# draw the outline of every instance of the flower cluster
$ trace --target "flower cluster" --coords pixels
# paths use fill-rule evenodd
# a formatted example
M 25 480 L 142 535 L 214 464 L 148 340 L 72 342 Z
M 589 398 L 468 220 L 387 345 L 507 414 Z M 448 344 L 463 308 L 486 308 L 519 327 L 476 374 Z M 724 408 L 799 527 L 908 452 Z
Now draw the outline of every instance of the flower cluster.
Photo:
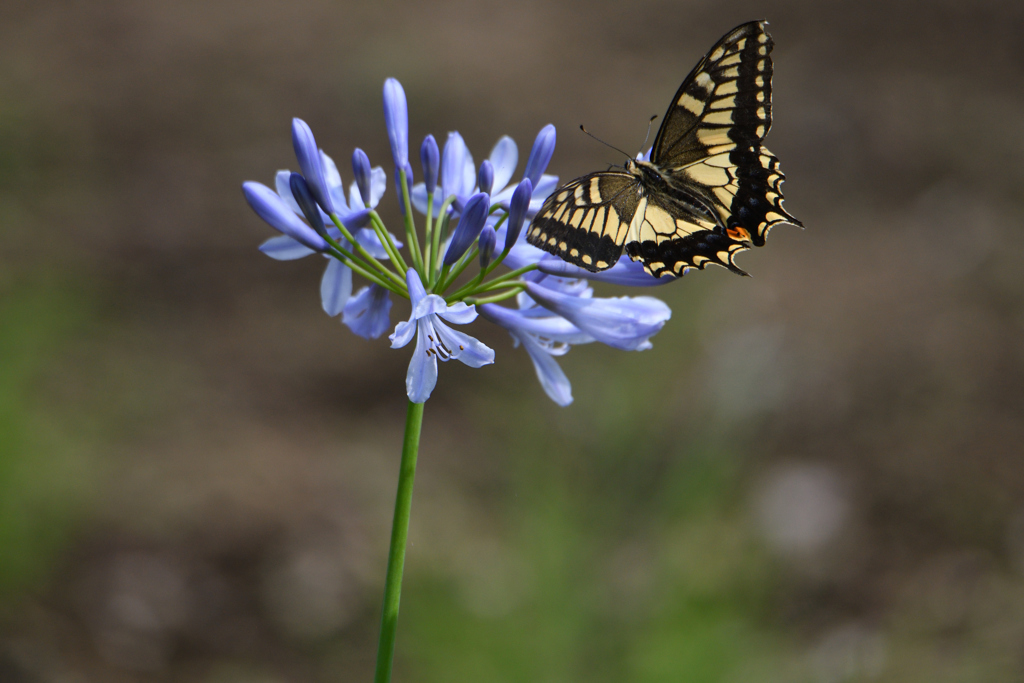
M 385 122 L 394 164 L 394 179 L 405 230 L 405 245 L 387 230 L 376 208 L 387 187 L 387 173 L 380 167 L 371 168 L 367 155 L 357 147 L 352 156 L 353 181 L 346 195 L 336 163 L 319 149 L 307 123 L 294 118 L 291 134 L 300 172 L 278 171 L 274 189 L 253 181 L 242 184 L 245 197 L 256 213 L 283 235 L 266 240 L 259 249 L 272 258 L 288 261 L 319 252 L 329 260 L 320 285 L 323 308 L 363 338 L 378 338 L 390 328 L 391 294 L 411 300 L 411 319 L 398 323 L 389 338 L 394 349 L 416 342 L 407 377 L 407 395 L 415 404 L 427 401 L 437 381 L 438 361 L 457 359 L 473 368 L 493 363 L 494 351 L 473 337 L 448 326 L 469 324 L 480 317 L 502 327 L 528 352 L 545 393 L 562 407 L 572 402 L 571 384 L 555 360 L 573 345 L 597 341 L 622 350 L 644 350 L 672 314 L 667 305 L 651 296 L 596 298 L 587 280 L 599 280 L 629 286 L 656 286 L 673 278 L 655 279 L 626 257 L 603 273 L 590 273 L 526 244 L 523 229 L 558 185 L 557 177 L 545 174 L 557 140 L 554 125 L 544 126 L 536 138 L 518 183 L 512 182 L 519 160 L 516 142 L 503 136 L 478 167 L 460 134 L 449 132 L 442 150 L 430 134 L 419 148 L 423 181 L 414 185 L 408 146 L 408 111 L 405 93 L 396 79 L 387 79 L 384 88 Z M 353 273 L 370 283 L 353 294 Z M 426 217 L 422 234 L 417 230 L 413 209 Z M 499 265 L 508 270 L 492 277 Z M 477 273 L 465 274 L 476 263 Z

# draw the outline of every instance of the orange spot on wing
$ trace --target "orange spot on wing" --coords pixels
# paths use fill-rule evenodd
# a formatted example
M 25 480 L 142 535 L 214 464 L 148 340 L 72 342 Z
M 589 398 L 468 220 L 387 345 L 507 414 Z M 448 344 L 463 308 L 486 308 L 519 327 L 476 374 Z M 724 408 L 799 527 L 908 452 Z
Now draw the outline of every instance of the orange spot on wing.
M 739 226 L 734 226 L 727 229 L 727 235 L 733 239 L 739 241 L 752 241 L 749 232 L 745 229 Z

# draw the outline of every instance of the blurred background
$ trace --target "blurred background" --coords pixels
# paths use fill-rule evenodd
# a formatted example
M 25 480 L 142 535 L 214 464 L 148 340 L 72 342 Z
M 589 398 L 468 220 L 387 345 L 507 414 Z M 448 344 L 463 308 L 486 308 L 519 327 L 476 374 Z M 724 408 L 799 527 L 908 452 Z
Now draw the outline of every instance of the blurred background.
M 302 116 L 351 182 L 347 159 L 356 145 L 391 170 L 380 102 L 383 80 L 395 75 L 409 94 L 412 143 L 459 129 L 479 162 L 502 133 L 518 140 L 522 164 L 538 129 L 554 122 L 561 136 L 549 171 L 568 179 L 620 159 L 576 130 L 581 122 L 611 144 L 638 151 L 652 113 L 661 116 L 682 78 L 723 33 L 745 20 L 768 17 L 775 42 L 774 128 L 766 141 L 788 175 L 787 206 L 808 228 L 777 227 L 766 247 L 740 257 L 750 279 L 713 268 L 653 292 L 671 305 L 674 317 L 643 354 L 584 345 L 563 359 L 577 402 L 560 410 L 542 392 L 526 355 L 499 329 L 480 322 L 469 330 L 497 350 L 497 363 L 479 371 L 448 363 L 426 411 L 394 679 L 411 682 L 1024 681 L 1024 81 L 1024 4 L 1003 2 L 521 2 L 176 2 L 3 0 L 0 13 L 0 677 L 4 683 L 293 683 L 370 680 L 404 415 L 404 376 L 410 352 L 357 338 L 320 310 L 318 261 L 273 262 L 255 249 L 272 232 L 245 206 L 239 184 L 292 166 L 289 119 Z M 381 213 L 396 224 L 396 196 L 389 185 Z

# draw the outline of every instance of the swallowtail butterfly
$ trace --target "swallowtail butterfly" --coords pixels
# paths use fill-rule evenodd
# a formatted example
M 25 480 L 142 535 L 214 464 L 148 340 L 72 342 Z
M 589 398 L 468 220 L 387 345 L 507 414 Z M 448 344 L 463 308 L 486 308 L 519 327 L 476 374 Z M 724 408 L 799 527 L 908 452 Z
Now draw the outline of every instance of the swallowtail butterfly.
M 681 276 L 686 270 L 716 264 L 745 275 L 734 263 L 735 255 L 752 246 L 762 246 L 770 229 L 778 223 L 802 224 L 784 210 L 780 186 L 784 179 L 778 160 L 761 144 L 771 125 L 772 40 L 761 20 L 740 25 L 720 39 L 681 84 L 658 130 L 648 161 L 630 159 L 623 168 L 588 174 L 559 187 L 545 202 L 528 230 L 528 242 L 592 272 L 613 267 L 624 250 L 633 261 L 642 261 L 646 271 L 654 276 Z

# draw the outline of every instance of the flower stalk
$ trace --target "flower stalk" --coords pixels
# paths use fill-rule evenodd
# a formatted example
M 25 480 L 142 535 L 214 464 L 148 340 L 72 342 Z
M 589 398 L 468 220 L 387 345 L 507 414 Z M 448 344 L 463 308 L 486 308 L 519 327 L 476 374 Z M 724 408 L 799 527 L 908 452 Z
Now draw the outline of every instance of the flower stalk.
M 424 403 L 408 402 L 404 439 L 386 575 L 378 652 L 374 683 L 389 683 L 392 671 L 403 574 L 408 535 L 413 489 L 424 408 Z

